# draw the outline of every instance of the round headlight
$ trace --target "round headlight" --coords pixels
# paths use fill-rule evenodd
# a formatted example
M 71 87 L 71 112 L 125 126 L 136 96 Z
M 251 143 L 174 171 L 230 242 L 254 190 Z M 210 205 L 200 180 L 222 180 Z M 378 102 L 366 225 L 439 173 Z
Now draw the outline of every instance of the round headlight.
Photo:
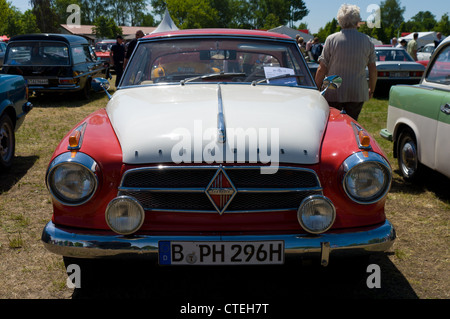
M 316 234 L 322 233 L 326 231 L 331 227 L 334 222 L 336 214 L 334 205 L 332 203 L 329 199 L 323 196 L 319 195 L 316 195 L 307 197 L 303 200 L 298 210 L 297 215 L 298 220 L 303 229 L 311 233 Z
M 345 190 L 349 197 L 356 202 L 363 204 L 371 204 L 381 199 L 388 192 L 391 181 L 391 177 L 390 168 L 386 161 L 377 154 L 376 158 L 365 160 L 363 158 L 358 162 L 348 166 L 344 177 L 343 184 Z
M 124 235 L 128 235 L 133 233 L 137 231 L 143 224 L 145 215 L 144 210 L 140 203 L 132 197 L 126 196 L 120 196 L 115 198 L 109 203 L 105 213 L 106 221 L 109 227 L 116 233 Z
M 91 158 L 86 155 L 81 155 L 77 154 L 76 160 L 63 154 L 53 161 L 49 169 L 47 180 L 47 184 L 51 193 L 57 200 L 66 205 L 79 205 L 89 200 L 94 193 L 97 187 L 97 178 L 95 171 L 97 165 Z

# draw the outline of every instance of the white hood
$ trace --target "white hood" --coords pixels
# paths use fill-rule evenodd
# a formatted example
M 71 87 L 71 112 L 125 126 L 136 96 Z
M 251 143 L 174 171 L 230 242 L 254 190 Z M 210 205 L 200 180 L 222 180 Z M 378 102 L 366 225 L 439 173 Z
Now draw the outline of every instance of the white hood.
M 312 164 L 318 162 L 321 143 L 329 113 L 328 104 L 318 91 L 310 89 L 261 85 L 223 84 L 219 86 L 210 84 L 186 84 L 157 86 L 123 89 L 116 92 L 106 108 L 107 112 L 122 148 L 124 163 L 133 164 L 158 163 L 239 163 L 243 162 Z M 226 139 L 224 143 L 218 138 L 218 115 L 220 107 L 220 94 L 222 98 L 223 122 L 226 129 Z M 245 134 L 247 139 L 241 139 Z

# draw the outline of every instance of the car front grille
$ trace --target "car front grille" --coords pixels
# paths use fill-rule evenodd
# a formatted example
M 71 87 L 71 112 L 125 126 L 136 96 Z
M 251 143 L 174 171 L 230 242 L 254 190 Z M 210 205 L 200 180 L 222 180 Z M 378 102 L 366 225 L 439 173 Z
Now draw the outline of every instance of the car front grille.
M 293 167 L 279 167 L 275 174 L 261 174 L 260 166 L 165 166 L 163 167 L 150 167 L 131 169 L 125 172 L 119 188 L 118 196 L 131 196 L 137 199 L 147 211 L 163 211 L 205 213 L 213 213 L 226 211 L 226 213 L 243 213 L 273 211 L 297 210 L 303 199 L 311 195 L 323 193 L 318 177 L 313 170 Z M 214 187 L 220 191 L 227 191 L 233 195 L 217 195 L 210 191 Z M 219 197 L 224 196 L 223 205 L 214 204 L 213 196 Z M 222 179 L 227 181 L 222 185 Z

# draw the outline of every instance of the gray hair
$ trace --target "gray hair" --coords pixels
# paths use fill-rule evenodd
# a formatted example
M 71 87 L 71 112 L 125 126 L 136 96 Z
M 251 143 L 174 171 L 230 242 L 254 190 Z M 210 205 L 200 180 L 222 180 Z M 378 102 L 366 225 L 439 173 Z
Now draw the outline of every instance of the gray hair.
M 360 8 L 359 7 L 355 5 L 343 4 L 339 9 L 337 15 L 337 19 L 340 26 L 344 29 L 354 28 L 358 26 L 358 24 L 361 20 L 360 12 Z

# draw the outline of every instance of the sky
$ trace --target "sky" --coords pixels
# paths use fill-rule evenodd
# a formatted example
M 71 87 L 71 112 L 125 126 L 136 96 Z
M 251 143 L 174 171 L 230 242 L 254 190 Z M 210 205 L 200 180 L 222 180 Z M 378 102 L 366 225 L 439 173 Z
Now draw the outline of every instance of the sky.
M 371 12 L 367 12 L 368 7 L 372 4 L 380 5 L 381 0 L 340 0 L 336 1 L 332 0 L 303 0 L 306 6 L 309 10 L 309 14 L 299 22 L 303 22 L 307 24 L 309 30 L 313 33 L 317 33 L 320 28 L 325 26 L 325 24 L 335 18 L 340 5 L 344 3 L 354 4 L 360 7 L 362 20 L 365 21 L 371 14 Z M 444 13 L 450 13 L 450 1 L 446 0 L 399 0 L 401 7 L 405 7 L 404 18 L 406 21 L 421 11 L 429 11 L 433 14 L 438 22 L 441 18 Z M 11 0 L 12 4 L 23 12 L 30 8 L 29 0 Z

